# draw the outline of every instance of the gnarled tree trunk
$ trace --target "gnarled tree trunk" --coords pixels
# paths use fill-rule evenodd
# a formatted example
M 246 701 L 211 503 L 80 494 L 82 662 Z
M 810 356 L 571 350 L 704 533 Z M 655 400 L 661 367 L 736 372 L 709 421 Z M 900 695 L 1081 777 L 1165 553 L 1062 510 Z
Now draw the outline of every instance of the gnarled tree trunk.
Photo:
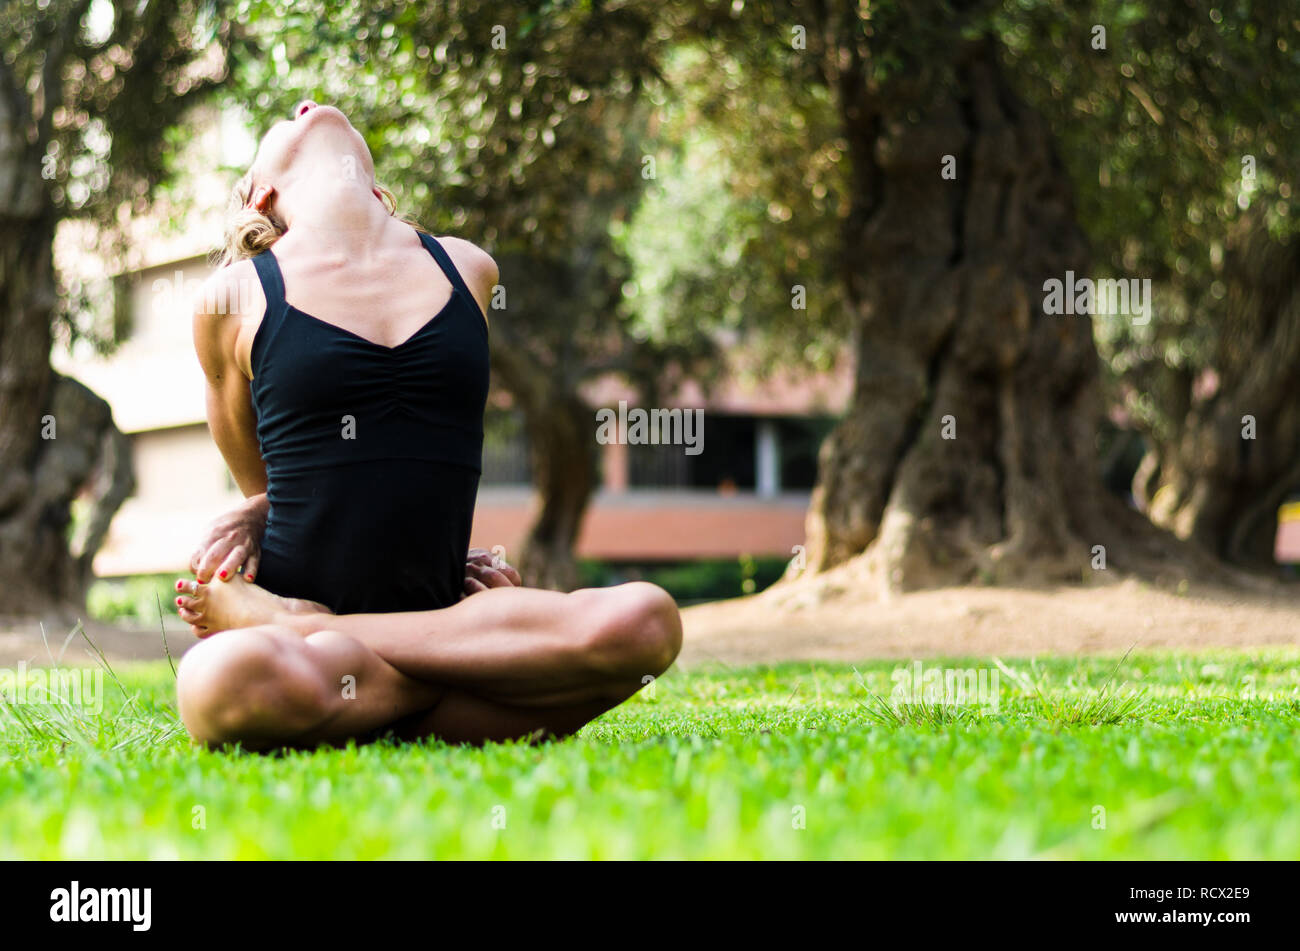
M 1017 97 L 1000 73 L 994 44 L 980 41 L 962 48 L 952 81 L 919 88 L 872 88 L 851 48 L 838 75 L 837 95 L 852 165 L 853 206 L 845 224 L 842 276 L 854 315 L 856 375 L 850 410 L 824 446 L 808 526 L 808 566 L 818 572 L 855 559 L 888 592 L 975 581 L 1078 580 L 1092 569 L 1095 545 L 1105 546 L 1107 567 L 1133 568 L 1165 548 L 1156 531 L 1104 492 L 1097 464 L 1098 362 L 1088 317 L 1044 314 L 1044 281 L 1087 275 L 1087 248 L 1075 215 L 1071 186 L 1044 122 Z M 940 177 L 946 155 L 955 159 L 955 181 Z
M 17 615 L 53 612 L 69 618 L 80 610 L 92 572 L 92 560 L 105 537 L 112 517 L 134 488 L 129 441 L 114 425 L 108 404 L 77 381 L 53 373 L 49 398 L 36 429 L 44 435 L 27 468 L 5 467 L 5 482 L 11 491 L 0 514 L 0 614 Z M 91 505 L 80 540 L 70 538 L 72 503 L 83 491 L 89 493 Z
M 81 606 L 93 556 L 114 513 L 130 489 L 130 457 L 105 403 L 80 384 L 55 374 L 50 367 L 51 323 L 57 301 L 52 246 L 58 217 L 40 175 L 43 144 L 31 137 L 23 96 L 15 93 L 15 77 L 0 63 L 0 113 L 0 614 L 69 613 Z M 98 466 L 108 477 L 97 487 L 104 504 L 97 505 L 86 534 L 86 547 L 74 553 L 68 539 L 72 502 Z
M 51 321 L 57 299 L 52 250 L 55 215 L 42 201 L 39 183 L 28 181 L 13 188 L 0 237 L 0 614 L 73 613 L 81 607 L 93 559 L 114 513 L 132 489 L 130 448 L 113 423 L 109 405 L 79 383 L 54 373 L 50 367 Z M 91 488 L 94 501 L 83 543 L 75 552 L 69 538 L 72 503 L 97 471 L 101 476 Z M 8 165 L 9 182 L 22 182 L 22 166 Z
M 20 120 L 7 98 L 0 105 L 0 184 L 3 188 L 0 209 L 0 614 L 48 607 L 59 598 L 58 570 L 31 557 L 33 551 L 50 549 L 56 541 L 49 536 L 58 529 L 46 518 L 33 518 L 25 511 L 33 497 L 39 460 L 46 447 L 42 439 L 42 422 L 49 409 L 53 378 L 49 360 L 52 315 L 56 301 L 52 254 L 55 219 L 38 176 L 39 160 L 23 136 Z
M 532 420 L 528 428 L 531 443 L 533 476 L 541 507 L 529 531 L 518 568 L 529 585 L 568 591 L 578 586 L 578 575 L 575 548 L 585 513 L 595 488 L 594 412 L 577 394 L 560 394 L 541 418 Z
M 508 334 L 498 333 L 491 358 L 506 390 L 512 394 L 523 413 L 529 443 L 532 478 L 541 505 L 517 557 L 507 553 L 527 586 L 571 591 L 579 582 L 574 550 L 583 519 L 595 487 L 596 464 L 595 413 L 576 391 L 563 385 L 550 370 L 534 361 Z M 500 328 L 505 319 L 500 317 L 494 327 Z
M 92 38 L 82 22 L 89 3 L 3 4 L 0 28 L 0 614 L 78 608 L 92 558 L 118 505 L 131 490 L 130 452 L 105 403 L 81 385 L 55 375 L 50 367 L 51 321 L 57 305 L 52 243 L 59 219 L 69 213 L 106 224 L 126 201 L 135 204 L 166 173 L 166 132 L 178 125 L 185 110 L 224 80 L 222 60 L 232 31 L 223 21 L 210 30 L 194 30 L 197 6 L 187 3 L 112 4 L 111 30 Z M 70 506 L 97 470 L 103 476 L 90 488 L 95 500 L 79 550 L 69 547 Z M 91 177 L 79 170 L 90 132 L 113 141 Z
M 1270 236 L 1258 212 L 1241 219 L 1227 242 L 1224 261 L 1225 317 L 1211 362 L 1218 379 L 1207 380 L 1189 397 L 1186 415 L 1169 439 L 1155 439 L 1135 478 L 1135 496 L 1146 501 L 1152 520 L 1195 542 L 1219 557 L 1258 568 L 1271 563 L 1278 505 L 1300 487 L 1300 385 L 1296 384 L 1300 357 L 1300 239 L 1281 242 Z

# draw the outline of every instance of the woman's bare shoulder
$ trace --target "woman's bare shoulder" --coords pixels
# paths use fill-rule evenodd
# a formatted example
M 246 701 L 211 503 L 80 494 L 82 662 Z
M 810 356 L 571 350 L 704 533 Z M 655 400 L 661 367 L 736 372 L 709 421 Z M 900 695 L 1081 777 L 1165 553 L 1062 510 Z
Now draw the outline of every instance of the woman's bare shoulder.
M 195 316 L 251 316 L 265 309 L 264 294 L 252 259 L 244 259 L 227 266 L 219 267 L 208 276 L 200 286 L 193 299 L 193 312 Z
M 246 377 L 251 375 L 247 369 L 249 341 L 266 308 L 265 296 L 252 259 L 245 259 L 217 269 L 199 286 L 192 303 L 193 338 L 200 363 L 210 379 L 220 379 L 232 362 Z
M 439 236 L 439 240 L 468 284 L 473 288 L 488 291 L 497 283 L 499 276 L 497 264 L 488 252 L 468 240 L 453 236 Z

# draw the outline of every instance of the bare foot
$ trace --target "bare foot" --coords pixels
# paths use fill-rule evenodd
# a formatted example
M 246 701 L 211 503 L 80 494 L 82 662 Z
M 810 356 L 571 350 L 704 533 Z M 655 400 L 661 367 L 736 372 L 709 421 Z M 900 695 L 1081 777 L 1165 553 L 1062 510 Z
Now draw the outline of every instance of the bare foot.
M 191 626 L 196 635 L 201 637 L 226 630 L 269 624 L 284 624 L 294 626 L 293 622 L 304 615 L 333 613 L 325 606 L 313 601 L 278 596 L 236 574 L 228 581 L 214 581 L 208 584 L 185 579 L 176 582 L 178 615 Z

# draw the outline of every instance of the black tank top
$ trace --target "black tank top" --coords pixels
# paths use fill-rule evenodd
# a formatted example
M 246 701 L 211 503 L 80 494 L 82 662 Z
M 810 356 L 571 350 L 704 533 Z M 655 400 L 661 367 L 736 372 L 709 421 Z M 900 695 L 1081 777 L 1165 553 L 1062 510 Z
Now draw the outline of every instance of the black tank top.
M 432 236 L 419 236 L 454 288 L 449 302 L 406 341 L 390 349 L 289 306 L 277 260 L 269 249 L 253 259 L 268 305 L 251 347 L 252 399 L 257 418 L 257 434 L 268 477 L 269 516 L 257 582 L 277 594 L 319 601 L 340 614 L 436 609 L 455 603 L 460 598 L 481 463 L 484 413 L 489 381 L 488 334 L 481 310 L 444 249 Z

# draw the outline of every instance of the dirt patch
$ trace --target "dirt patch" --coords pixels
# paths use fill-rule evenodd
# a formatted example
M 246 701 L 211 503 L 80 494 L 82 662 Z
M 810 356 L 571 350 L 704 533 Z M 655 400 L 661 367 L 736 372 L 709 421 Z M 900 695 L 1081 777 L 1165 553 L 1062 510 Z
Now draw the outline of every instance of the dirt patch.
M 703 605 L 685 610 L 685 641 L 680 663 L 685 666 L 712 660 L 734 665 L 792 660 L 845 660 L 976 655 L 1025 656 L 1056 654 L 1122 652 L 1129 649 L 1229 647 L 1300 644 L 1300 589 L 1265 595 L 1205 589 L 1182 594 L 1153 588 L 1132 580 L 1096 587 L 1064 586 L 1040 589 L 965 587 L 906 594 L 886 600 L 869 600 L 844 592 L 780 587 L 753 597 Z

